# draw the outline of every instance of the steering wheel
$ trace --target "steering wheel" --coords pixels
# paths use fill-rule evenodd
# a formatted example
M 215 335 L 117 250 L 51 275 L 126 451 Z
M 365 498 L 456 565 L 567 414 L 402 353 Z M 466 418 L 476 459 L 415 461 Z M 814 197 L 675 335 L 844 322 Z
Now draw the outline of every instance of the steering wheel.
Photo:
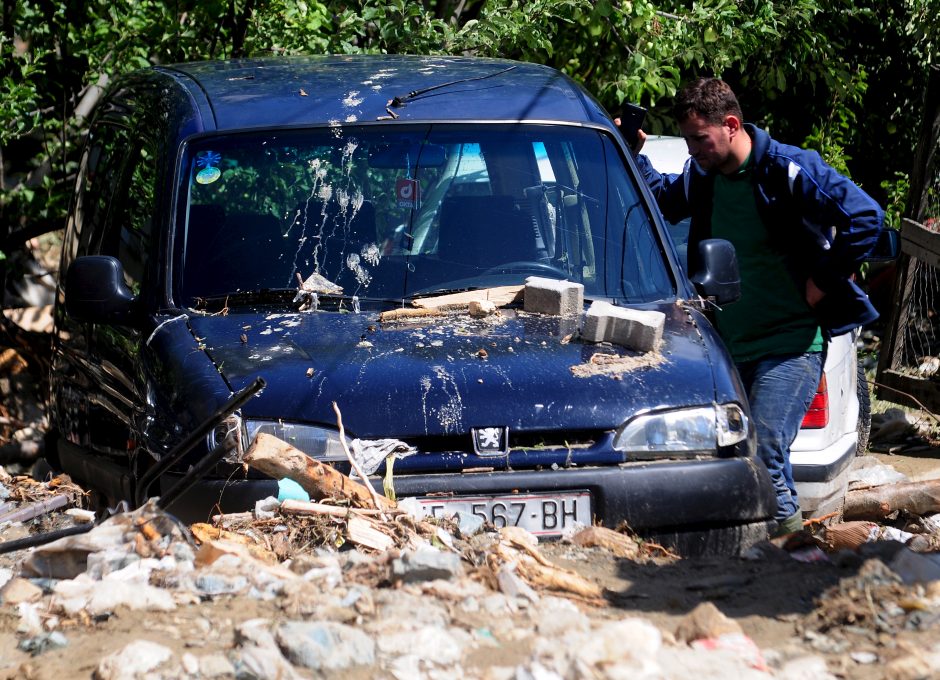
M 545 262 L 525 261 L 511 261 L 491 267 L 484 271 L 482 275 L 504 273 L 508 270 L 515 270 L 543 272 L 553 274 L 563 279 L 567 279 L 570 275 L 559 267 Z

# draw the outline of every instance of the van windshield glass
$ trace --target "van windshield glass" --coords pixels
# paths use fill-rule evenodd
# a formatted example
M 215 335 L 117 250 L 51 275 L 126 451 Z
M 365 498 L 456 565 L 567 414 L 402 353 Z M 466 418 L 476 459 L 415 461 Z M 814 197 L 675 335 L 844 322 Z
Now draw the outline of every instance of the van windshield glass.
M 251 133 L 201 138 L 187 145 L 177 243 L 183 248 L 182 297 L 186 305 L 200 298 L 294 287 L 312 277 L 328 292 L 365 298 L 398 299 L 434 292 L 523 283 L 529 275 L 582 282 L 586 295 L 644 302 L 672 297 L 676 291 L 664 261 L 664 255 L 635 185 L 609 137 L 596 130 L 557 125 L 397 125 Z

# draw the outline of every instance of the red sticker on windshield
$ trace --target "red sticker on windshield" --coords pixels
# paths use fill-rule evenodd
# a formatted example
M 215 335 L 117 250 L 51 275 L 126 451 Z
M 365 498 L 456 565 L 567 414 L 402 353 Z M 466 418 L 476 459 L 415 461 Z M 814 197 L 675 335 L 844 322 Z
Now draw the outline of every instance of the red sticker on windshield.
M 396 183 L 396 198 L 398 206 L 402 208 L 414 209 L 418 207 L 420 199 L 420 186 L 418 180 L 412 179 L 398 179 Z

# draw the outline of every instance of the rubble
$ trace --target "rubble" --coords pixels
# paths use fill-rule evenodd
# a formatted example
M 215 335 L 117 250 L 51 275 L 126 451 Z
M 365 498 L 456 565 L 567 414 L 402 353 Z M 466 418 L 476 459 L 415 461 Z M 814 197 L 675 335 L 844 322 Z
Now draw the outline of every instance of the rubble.
M 754 574 L 705 571 L 685 580 L 676 595 L 700 601 L 670 626 L 657 625 L 616 608 L 629 597 L 609 592 L 602 584 L 548 556 L 537 537 L 518 527 L 496 528 L 475 516 L 424 518 L 415 499 L 377 501 L 360 483 L 340 473 L 328 486 L 312 485 L 312 500 L 268 498 L 250 512 L 215 515 L 211 522 L 182 525 L 152 502 L 102 521 L 83 534 L 65 537 L 22 555 L 13 569 L 0 570 L 0 610 L 12 618 L 22 659 L 46 659 L 75 649 L 75 638 L 117 616 L 176 616 L 206 603 L 257 603 L 232 620 L 204 619 L 198 635 L 170 627 L 170 640 L 185 641 L 185 650 L 143 627 L 136 642 L 104 645 L 91 666 L 95 678 L 152 677 L 341 677 L 345 674 L 405 678 L 463 677 L 478 678 L 725 678 L 813 678 L 852 677 L 851 669 L 881 663 L 899 678 L 916 670 L 937 669 L 930 649 L 911 655 L 889 641 L 906 631 L 940 631 L 940 560 L 914 551 L 915 539 L 932 536 L 940 522 L 928 516 L 895 527 L 873 521 L 810 523 L 803 532 L 754 552 L 753 558 L 765 562 L 815 555 L 853 567 L 814 603 L 812 611 L 793 620 L 803 651 L 760 649 L 741 619 L 728 618 L 711 601 L 752 585 Z M 558 545 L 574 552 L 575 560 L 610 559 L 635 569 L 680 562 L 663 547 L 605 527 L 576 527 Z M 13 478 L 6 484 L 15 507 L 46 501 L 70 488 L 66 479 L 51 487 Z M 309 468 L 289 470 L 302 480 Z M 27 522 L 49 524 L 48 514 Z M 52 515 L 73 521 L 61 508 Z M 793 561 L 788 570 L 810 569 Z

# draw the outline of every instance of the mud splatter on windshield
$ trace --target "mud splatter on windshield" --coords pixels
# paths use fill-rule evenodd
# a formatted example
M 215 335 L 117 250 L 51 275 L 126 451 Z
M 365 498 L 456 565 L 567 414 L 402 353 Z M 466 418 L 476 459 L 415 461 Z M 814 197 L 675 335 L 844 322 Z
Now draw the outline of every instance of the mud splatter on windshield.
M 391 70 L 371 74 L 367 84 L 347 90 L 339 102 L 345 113 L 317 128 L 232 134 L 203 138 L 189 145 L 177 241 L 182 249 L 182 296 L 187 301 L 294 288 L 315 274 L 336 287 L 337 293 L 317 288 L 318 301 L 307 299 L 305 309 L 332 309 L 323 295 L 356 297 L 365 304 L 403 300 L 413 295 L 523 283 L 529 275 L 547 276 L 584 283 L 586 294 L 645 302 L 667 298 L 675 292 L 646 212 L 636 209 L 640 194 L 600 132 L 563 126 L 390 124 L 385 126 L 347 125 L 338 118 L 358 115 L 370 88 L 393 75 Z M 262 304 L 290 304 L 292 297 L 267 295 Z

